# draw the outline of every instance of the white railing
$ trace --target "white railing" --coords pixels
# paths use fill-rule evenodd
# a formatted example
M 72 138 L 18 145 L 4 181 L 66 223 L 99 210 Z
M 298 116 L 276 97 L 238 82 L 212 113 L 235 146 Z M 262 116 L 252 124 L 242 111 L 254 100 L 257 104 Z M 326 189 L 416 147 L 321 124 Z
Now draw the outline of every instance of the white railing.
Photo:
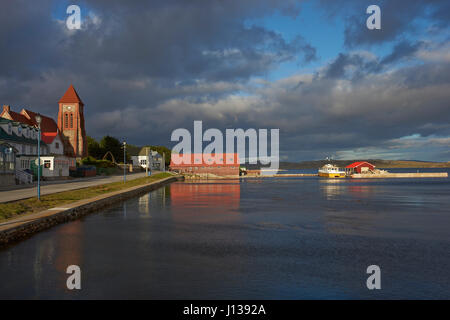
M 19 184 L 29 184 L 33 182 L 33 175 L 27 172 L 20 170 L 16 170 L 15 174 L 16 178 L 19 182 Z

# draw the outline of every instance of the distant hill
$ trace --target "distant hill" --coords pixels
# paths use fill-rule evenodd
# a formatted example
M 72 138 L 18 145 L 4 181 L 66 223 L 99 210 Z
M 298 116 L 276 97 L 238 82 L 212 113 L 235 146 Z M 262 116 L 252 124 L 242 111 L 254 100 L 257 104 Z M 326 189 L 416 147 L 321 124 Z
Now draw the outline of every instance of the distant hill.
M 367 160 L 363 159 L 361 160 L 333 160 L 330 162 L 340 167 L 344 167 L 354 162 L 359 161 L 366 161 L 373 164 L 378 168 L 445 168 L 450 167 L 450 162 L 433 162 L 421 161 L 399 160 L 391 160 L 369 159 Z M 305 161 L 296 163 L 290 162 L 280 162 L 280 169 L 313 169 L 318 168 L 324 165 L 330 161 L 324 160 L 317 160 L 315 161 Z
M 372 159 L 366 160 L 332 160 L 331 163 L 340 167 L 344 167 L 354 162 L 359 161 L 366 161 L 373 164 L 378 168 L 450 168 L 450 162 L 434 162 L 411 160 L 388 160 Z M 317 160 L 315 161 L 304 161 L 296 163 L 297 162 L 280 162 L 280 169 L 316 169 L 330 162 L 326 160 Z

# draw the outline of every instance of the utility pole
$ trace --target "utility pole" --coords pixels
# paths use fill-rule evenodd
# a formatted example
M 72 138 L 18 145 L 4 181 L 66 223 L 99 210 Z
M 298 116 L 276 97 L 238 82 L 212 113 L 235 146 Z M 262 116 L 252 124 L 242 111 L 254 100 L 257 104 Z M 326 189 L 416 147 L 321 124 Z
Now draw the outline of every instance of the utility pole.
M 125 184 L 126 180 L 126 143 L 127 142 L 123 141 L 124 157 L 124 167 L 123 172 L 124 170 L 123 175 L 124 173 L 123 177 L 123 181 Z
M 41 162 L 40 157 L 40 149 L 41 131 L 41 123 L 42 119 L 40 115 L 41 114 L 37 114 L 35 118 L 38 125 L 38 165 L 37 174 L 38 178 L 37 187 L 37 195 L 39 201 L 40 199 L 40 166 Z
M 149 164 L 150 163 L 149 160 L 149 147 L 146 147 L 146 176 L 148 176 L 148 172 Z

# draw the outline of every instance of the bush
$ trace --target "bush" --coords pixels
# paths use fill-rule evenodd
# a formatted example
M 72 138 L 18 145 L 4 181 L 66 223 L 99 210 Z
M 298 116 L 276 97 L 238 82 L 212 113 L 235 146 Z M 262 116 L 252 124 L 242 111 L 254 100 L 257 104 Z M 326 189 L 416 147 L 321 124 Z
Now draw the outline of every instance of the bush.
M 108 160 L 98 160 L 90 156 L 87 157 L 82 159 L 82 162 L 81 160 L 82 165 L 92 165 L 97 167 L 98 168 L 111 168 L 115 167 L 115 164 Z

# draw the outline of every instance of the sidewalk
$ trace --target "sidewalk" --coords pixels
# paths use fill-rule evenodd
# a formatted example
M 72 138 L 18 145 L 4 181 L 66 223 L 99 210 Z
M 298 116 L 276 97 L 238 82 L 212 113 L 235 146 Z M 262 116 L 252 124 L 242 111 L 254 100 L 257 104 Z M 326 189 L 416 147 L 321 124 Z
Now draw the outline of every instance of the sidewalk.
M 122 175 L 114 175 L 116 176 L 81 178 L 72 180 L 50 181 L 43 182 L 41 186 L 41 195 L 50 194 L 65 191 L 83 188 L 120 181 L 124 180 Z M 1 203 L 24 199 L 37 196 L 37 186 L 34 184 L 33 188 L 22 184 L 23 188 L 12 190 L 0 191 L 0 203 Z M 127 180 L 133 180 L 138 178 L 145 177 L 145 172 L 138 173 L 131 173 L 127 174 Z M 155 170 L 152 174 L 158 173 Z
M 145 184 L 134 186 L 129 188 L 103 194 L 90 198 L 81 200 L 71 203 L 66 204 L 62 207 L 56 207 L 31 214 L 19 216 L 16 218 L 0 223 L 0 246 L 28 237 L 35 233 L 49 228 L 57 224 L 75 220 L 87 214 L 97 211 L 110 205 L 139 195 L 153 190 L 172 182 L 183 180 L 183 176 L 172 176 Z

